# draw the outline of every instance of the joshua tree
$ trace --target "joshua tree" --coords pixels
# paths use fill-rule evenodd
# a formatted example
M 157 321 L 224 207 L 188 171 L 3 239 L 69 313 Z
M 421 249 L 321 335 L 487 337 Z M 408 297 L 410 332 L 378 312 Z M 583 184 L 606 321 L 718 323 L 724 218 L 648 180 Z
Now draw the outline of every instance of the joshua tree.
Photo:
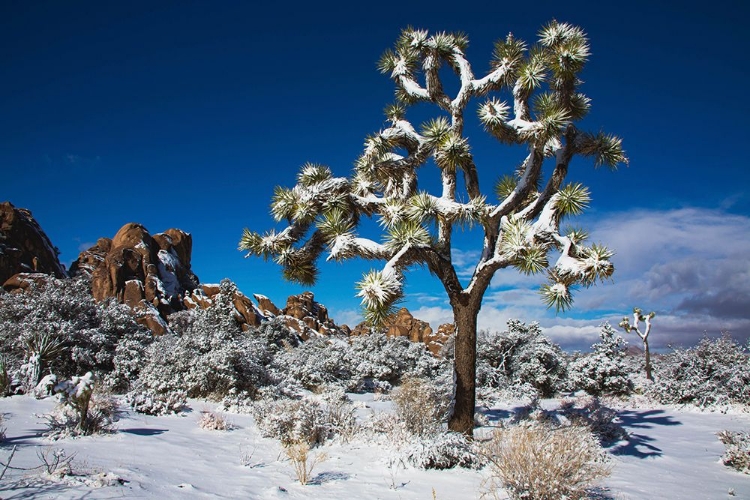
M 378 68 L 395 82 L 397 102 L 386 108 L 387 127 L 366 139 L 365 147 L 350 178 L 334 177 L 326 166 L 304 164 L 292 189 L 277 187 L 270 208 L 277 221 L 287 220 L 286 229 L 258 234 L 245 229 L 239 248 L 281 264 L 285 278 L 305 285 L 315 283 L 317 258 L 327 249 L 331 261 L 357 257 L 386 262 L 381 269 L 368 272 L 357 285 L 367 321 L 379 324 L 403 296 L 404 272 L 415 264 L 425 266 L 443 283 L 455 318 L 455 404 L 449 427 L 471 435 L 474 423 L 477 319 L 484 293 L 497 270 L 513 267 L 526 274 L 547 273 L 549 281 L 540 288 L 544 302 L 560 311 L 572 306 L 571 289 L 576 284 L 587 286 L 612 275 L 611 251 L 600 245 L 585 246 L 586 233 L 581 230 L 559 231 L 564 216 L 580 214 L 589 202 L 589 190 L 579 183 L 562 184 L 574 156 L 592 157 L 595 165 L 613 168 L 627 161 L 619 138 L 602 133 L 594 134 L 582 131 L 574 124 L 586 115 L 591 100 L 579 91 L 579 74 L 589 56 L 589 44 L 583 30 L 554 20 L 539 31 L 539 43 L 531 48 L 511 35 L 496 43 L 490 72 L 477 79 L 464 53 L 469 41 L 463 34 L 435 33 L 409 28 L 403 31 L 393 50 L 384 52 Z M 493 188 L 498 201 L 489 199 L 480 189 L 479 173 L 464 132 L 465 111 L 474 98 L 484 98 L 478 107 L 478 119 L 490 135 L 523 154 L 520 164 L 511 164 Z M 452 231 L 463 226 L 479 227 L 483 233 L 482 251 L 468 285 L 461 284 L 452 260 Z M 417 171 L 432 159 L 442 178 L 442 192 L 433 194 L 417 189 Z M 405 116 L 411 104 L 429 103 L 437 107 L 437 116 L 416 128 Z M 363 218 L 376 218 L 385 233 L 382 243 L 363 237 L 356 232 Z M 455 72 L 460 86 L 455 96 L 448 96 L 443 86 L 443 64 Z M 552 265 L 547 255 L 557 249 L 561 255 Z M 498 178 L 502 170 L 489 170 L 488 175 Z M 500 100 L 503 93 L 511 99 L 512 106 Z
M 631 326 L 629 319 L 623 316 L 623 320 L 618 324 L 628 333 L 635 331 L 642 341 L 645 355 L 645 370 L 647 379 L 653 381 L 652 369 L 648 337 L 651 330 L 651 321 L 655 316 L 655 312 L 651 312 L 647 315 L 643 315 L 641 309 L 637 307 L 633 309 L 633 323 Z M 640 329 L 639 324 L 640 320 L 644 322 L 645 328 L 643 332 Z

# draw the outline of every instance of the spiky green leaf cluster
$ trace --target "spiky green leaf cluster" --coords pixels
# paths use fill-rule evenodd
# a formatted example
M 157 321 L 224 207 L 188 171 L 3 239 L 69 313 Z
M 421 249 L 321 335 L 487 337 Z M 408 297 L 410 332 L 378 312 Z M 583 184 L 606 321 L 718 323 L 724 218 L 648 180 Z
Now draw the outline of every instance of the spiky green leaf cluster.
M 332 174 L 329 168 L 325 166 L 311 163 L 305 163 L 302 167 L 297 177 L 297 182 L 300 187 L 309 187 L 311 186 L 332 178 Z
M 392 252 L 396 252 L 407 244 L 415 247 L 422 247 L 432 245 L 432 239 L 428 230 L 417 221 L 411 220 L 405 220 L 390 227 L 386 239 L 385 245 L 388 250 Z
M 622 145 L 622 140 L 614 135 L 601 133 L 595 134 L 585 133 L 580 135 L 577 141 L 576 148 L 578 153 L 584 156 L 594 157 L 595 167 L 606 166 L 613 170 L 615 170 L 619 164 L 627 164 L 628 160 Z
M 448 172 L 454 172 L 458 169 L 461 169 L 471 163 L 472 158 L 468 141 L 465 138 L 453 133 L 449 133 L 439 145 L 434 155 L 435 161 L 438 167 Z
M 516 188 L 518 183 L 518 180 L 516 176 L 506 174 L 497 180 L 495 187 L 495 193 L 499 200 L 503 200 L 509 196 Z
M 506 102 L 500 101 L 495 98 L 491 98 L 479 106 L 478 113 L 479 118 L 486 130 L 504 143 L 511 143 L 515 141 L 515 132 L 512 128 L 507 126 L 506 122 L 508 118 L 510 109 Z
M 384 113 L 387 119 L 393 122 L 404 119 L 406 114 L 406 107 L 402 102 L 397 102 L 389 105 L 384 109 Z
M 572 307 L 573 302 L 573 298 L 569 290 L 569 286 L 561 282 L 558 282 L 551 278 L 551 282 L 541 286 L 540 291 L 543 302 L 550 308 L 554 307 L 557 313 L 566 311 Z
M 513 266 L 526 275 L 539 273 L 549 266 L 548 256 L 548 249 L 543 245 L 534 242 L 533 235 L 533 230 L 530 224 L 520 219 L 511 219 L 503 220 L 501 241 L 503 256 L 511 262 Z
M 421 130 L 421 134 L 427 139 L 428 143 L 434 146 L 444 143 L 449 135 L 451 128 L 450 124 L 445 117 L 438 117 L 440 118 L 433 119 L 422 125 Z
M 433 196 L 425 192 L 420 192 L 413 196 L 409 199 L 408 214 L 409 219 L 422 223 L 437 219 L 440 214 L 437 201 Z
M 510 33 L 504 41 L 497 41 L 493 50 L 492 68 L 496 69 L 501 66 L 512 68 L 517 67 L 523 60 L 527 47 L 525 42 L 516 38 Z M 510 71 L 507 79 L 503 84 L 509 84 L 516 76 L 515 71 Z
M 316 226 L 321 232 L 328 243 L 333 241 L 340 236 L 351 233 L 354 229 L 354 222 L 350 214 L 341 208 L 334 208 L 324 213 L 320 219 L 316 222 Z
M 590 247 L 582 247 L 580 253 L 583 275 L 580 281 L 586 287 L 593 285 L 597 281 L 602 281 L 611 277 L 614 272 L 614 267 L 610 259 L 614 253 L 604 245 L 595 244 Z
M 382 325 L 384 321 L 393 311 L 395 305 L 402 297 L 402 290 L 403 284 L 400 278 L 392 273 L 385 274 L 381 271 L 376 270 L 372 270 L 363 276 L 362 280 L 355 285 L 359 291 L 357 296 L 361 297 L 365 320 L 372 326 L 377 326 Z
M 569 183 L 560 190 L 557 195 L 556 206 L 557 211 L 560 217 L 581 215 L 590 202 L 590 193 L 588 189 L 580 183 Z

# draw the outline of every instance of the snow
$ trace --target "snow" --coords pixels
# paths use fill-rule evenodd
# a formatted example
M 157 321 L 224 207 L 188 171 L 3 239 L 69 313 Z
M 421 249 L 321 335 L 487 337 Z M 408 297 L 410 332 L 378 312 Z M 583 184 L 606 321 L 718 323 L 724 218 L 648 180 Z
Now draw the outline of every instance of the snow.
M 40 464 L 36 452 L 64 449 L 67 457 L 75 454 L 71 469 L 77 476 L 56 479 L 39 472 L 9 471 L 0 483 L 0 494 L 5 498 L 147 498 L 348 499 L 429 499 L 434 494 L 439 500 L 481 498 L 487 470 L 450 469 L 441 471 L 422 470 L 403 465 L 389 448 L 356 438 L 347 443 L 337 441 L 315 449 L 327 452 L 329 458 L 315 468 L 311 485 L 299 485 L 278 441 L 261 436 L 251 416 L 243 414 L 224 414 L 234 427 L 230 432 L 201 429 L 197 423 L 203 411 L 213 411 L 214 404 L 190 399 L 188 412 L 178 415 L 152 417 L 125 411 L 114 434 L 50 441 L 40 435 L 45 428 L 39 416 L 52 410 L 55 402 L 51 397 L 40 401 L 26 395 L 0 399 L 7 437 L 0 450 L 0 461 L 5 461 L 13 445 L 19 446 L 12 464 L 16 467 L 34 467 Z M 612 475 L 600 484 L 606 497 L 623 500 L 649 498 L 672 499 L 733 498 L 750 498 L 750 478 L 722 465 L 719 459 L 724 449 L 715 434 L 724 429 L 737 430 L 750 428 L 750 413 L 705 413 L 663 406 L 631 407 L 618 408 L 619 416 L 632 439 L 610 446 Z M 377 399 L 371 394 L 351 394 L 361 420 L 375 413 L 391 411 L 391 402 Z M 491 408 L 486 414 L 492 420 L 514 408 L 510 403 Z M 543 401 L 545 407 L 555 406 L 555 401 Z M 486 427 L 477 431 L 478 436 L 491 430 Z
M 180 284 L 175 272 L 180 266 L 179 258 L 175 255 L 173 250 L 169 251 L 163 250 L 159 250 L 158 255 L 159 262 L 158 263 L 159 274 L 164 288 L 168 297 L 172 297 L 177 296 L 181 290 Z

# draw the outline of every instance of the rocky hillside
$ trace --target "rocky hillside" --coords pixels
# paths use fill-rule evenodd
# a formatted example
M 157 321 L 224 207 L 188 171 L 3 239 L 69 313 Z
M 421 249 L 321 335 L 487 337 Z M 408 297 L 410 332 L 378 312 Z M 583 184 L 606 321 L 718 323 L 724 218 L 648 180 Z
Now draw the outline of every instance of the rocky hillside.
M 20 273 L 42 273 L 52 275 L 59 278 L 66 276 L 65 270 L 58 259 L 58 252 L 34 218 L 29 210 L 15 207 L 9 202 L 2 202 L 0 206 L 0 283 L 3 283 L 14 275 Z
M 57 251 L 27 209 L 17 209 L 7 202 L 0 204 L 0 282 L 8 291 L 23 291 L 33 283 L 43 282 L 47 276 L 61 277 L 82 275 L 90 280 L 92 294 L 96 301 L 112 298 L 131 307 L 140 322 L 157 334 L 165 334 L 169 328 L 169 316 L 179 310 L 211 307 L 220 291 L 219 284 L 202 284 L 191 268 L 192 252 L 192 235 L 179 229 L 170 229 L 153 235 L 141 224 L 127 223 L 112 237 L 101 237 L 94 246 L 82 252 L 67 274 L 57 258 Z M 311 291 L 288 297 L 285 307 L 278 307 L 264 295 L 254 294 L 255 302 L 239 291 L 234 291 L 232 299 L 236 321 L 246 330 L 270 318 L 280 318 L 305 341 L 314 336 L 345 335 L 363 335 L 371 332 L 366 324 L 359 324 L 352 329 L 345 325 L 337 325 L 324 305 L 316 301 Z M 415 318 L 407 309 L 403 308 L 387 319 L 385 329 L 387 335 L 405 337 L 412 341 L 425 343 L 432 353 L 437 355 L 452 331 L 449 325 L 443 325 L 435 332 L 428 323 Z

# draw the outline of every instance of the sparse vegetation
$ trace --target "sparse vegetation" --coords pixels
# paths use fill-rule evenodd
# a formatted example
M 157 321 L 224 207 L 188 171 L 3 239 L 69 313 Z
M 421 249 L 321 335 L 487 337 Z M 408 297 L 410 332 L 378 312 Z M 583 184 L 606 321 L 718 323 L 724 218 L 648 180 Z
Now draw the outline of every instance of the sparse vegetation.
M 586 497 L 587 491 L 595 481 L 609 475 L 610 469 L 606 462 L 606 457 L 598 442 L 586 428 L 577 426 L 556 427 L 542 422 L 527 422 L 517 425 L 513 425 L 496 431 L 491 440 L 486 446 L 485 453 L 490 465 L 491 476 L 487 484 L 488 493 L 495 498 L 501 498 L 503 489 L 513 499 L 543 500 L 560 498 L 581 499 Z

